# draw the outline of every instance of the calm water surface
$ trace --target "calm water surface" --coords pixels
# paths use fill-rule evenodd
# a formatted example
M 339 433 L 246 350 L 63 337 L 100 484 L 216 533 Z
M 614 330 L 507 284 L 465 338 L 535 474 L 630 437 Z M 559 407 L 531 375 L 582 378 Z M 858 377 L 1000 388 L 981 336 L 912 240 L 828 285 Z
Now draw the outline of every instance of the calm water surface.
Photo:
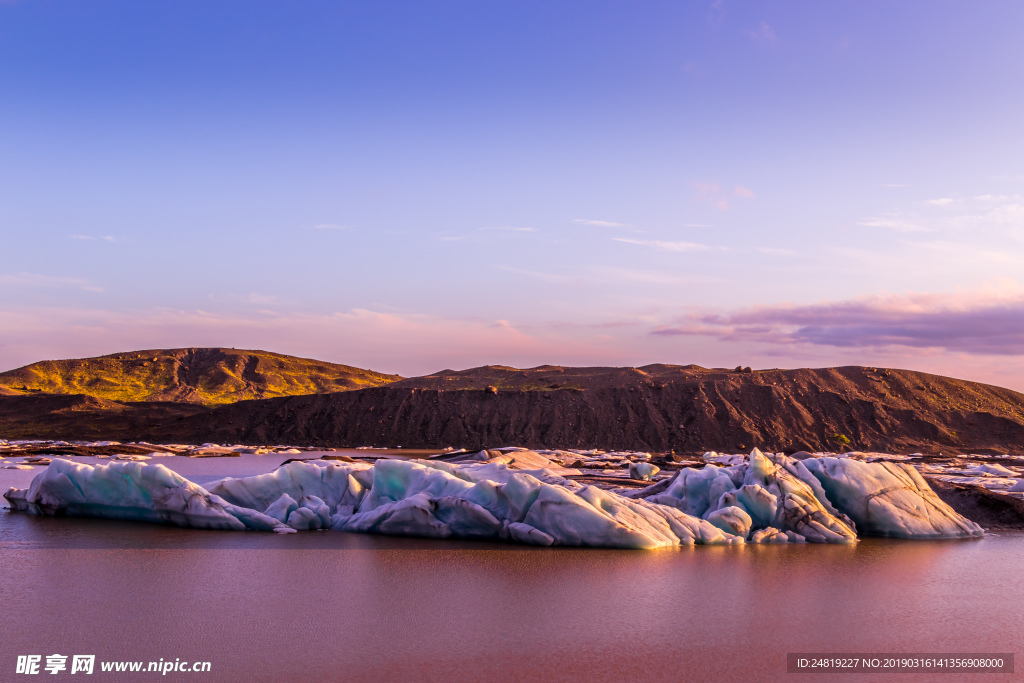
M 14 680 L 17 654 L 96 654 L 98 661 L 175 659 L 212 661 L 211 674 L 107 674 L 110 680 L 329 681 L 434 680 L 877 681 L 886 677 L 855 674 L 786 674 L 786 652 L 1015 652 L 1024 655 L 1024 534 L 1007 534 L 966 541 L 926 542 L 866 540 L 855 546 L 699 547 L 668 551 L 632 551 L 530 548 L 500 544 L 377 537 L 337 532 L 310 532 L 281 536 L 267 533 L 201 531 L 117 521 L 38 517 L 0 511 L 0 599 L 6 619 L 0 643 L 0 681 Z M 286 456 L 209 459 L 166 458 L 158 460 L 201 483 L 229 474 L 253 474 L 274 469 Z M 899 681 L 1024 680 L 1018 675 L 893 675 Z M 36 472 L 3 470 L 0 484 L 24 486 Z M 79 679 L 42 674 L 40 680 Z M 99 670 L 89 680 L 104 680 Z

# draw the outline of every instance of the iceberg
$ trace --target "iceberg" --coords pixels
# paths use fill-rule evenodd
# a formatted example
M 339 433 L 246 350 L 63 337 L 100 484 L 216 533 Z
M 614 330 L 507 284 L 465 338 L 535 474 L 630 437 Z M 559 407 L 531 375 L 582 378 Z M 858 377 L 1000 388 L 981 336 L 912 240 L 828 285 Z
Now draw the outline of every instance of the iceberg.
M 282 525 L 279 521 L 255 510 L 235 505 L 205 490 L 162 465 L 127 461 L 94 466 L 55 459 L 33 479 L 28 489 L 11 489 L 4 495 L 13 509 L 38 514 L 95 517 L 176 524 L 185 527 L 239 530 L 246 529 L 273 530 Z
M 819 482 L 801 461 L 775 454 L 771 459 L 755 448 L 743 463 L 723 468 L 709 462 L 702 470 L 682 469 L 663 493 L 659 493 L 646 498 L 651 502 L 674 507 L 692 515 L 727 526 L 743 519 L 731 511 L 723 515 L 714 514 L 720 509 L 735 508 L 743 512 L 752 521 L 734 529 L 744 528 L 748 531 L 773 528 L 780 533 L 791 531 L 810 542 L 831 543 L 851 543 L 857 539 L 856 526 L 852 520 L 832 505 Z
M 853 543 L 862 534 L 923 538 L 981 535 L 982 529 L 947 507 L 910 466 L 832 458 L 796 459 L 754 451 L 738 463 L 679 469 L 673 477 L 628 496 L 566 478 L 564 467 L 535 467 L 551 460 L 489 456 L 455 461 L 378 459 L 375 463 L 315 460 L 291 461 L 266 474 L 220 480 L 205 489 L 159 464 L 129 461 L 89 465 L 55 459 L 24 489 L 11 489 L 4 495 L 13 509 L 35 514 L 103 517 L 173 524 L 196 528 L 285 532 L 328 530 L 435 538 L 492 539 L 532 545 L 651 549 L 700 544 Z
M 867 463 L 851 459 L 825 457 L 801 461 L 819 481 L 827 498 L 850 517 L 864 533 L 875 536 L 903 538 L 934 538 L 980 536 L 985 532 L 979 525 L 964 518 L 942 501 L 917 471 L 908 464 L 888 462 Z

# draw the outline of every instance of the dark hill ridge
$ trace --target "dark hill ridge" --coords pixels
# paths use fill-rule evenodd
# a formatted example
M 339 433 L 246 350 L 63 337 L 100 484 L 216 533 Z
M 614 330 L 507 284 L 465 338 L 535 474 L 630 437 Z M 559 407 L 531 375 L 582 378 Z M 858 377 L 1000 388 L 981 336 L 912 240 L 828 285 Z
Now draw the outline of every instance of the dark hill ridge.
M 447 371 L 353 392 L 241 402 L 202 414 L 166 422 L 136 435 L 139 439 L 347 446 L 364 445 L 418 447 L 521 445 L 554 448 L 593 447 L 653 450 L 747 450 L 754 446 L 772 450 L 920 450 L 924 452 L 1024 451 L 1024 395 L 1007 389 L 912 371 L 857 367 L 739 372 L 695 366 L 650 365 L 639 368 L 568 368 L 548 366 L 525 370 L 494 365 L 460 372 Z
M 83 395 L 116 402 L 176 402 L 210 406 L 227 404 L 240 400 L 343 391 L 383 385 L 402 378 L 348 366 L 266 352 L 217 348 L 188 348 L 127 352 L 92 358 L 39 362 L 0 374 L 0 396 L 42 394 Z

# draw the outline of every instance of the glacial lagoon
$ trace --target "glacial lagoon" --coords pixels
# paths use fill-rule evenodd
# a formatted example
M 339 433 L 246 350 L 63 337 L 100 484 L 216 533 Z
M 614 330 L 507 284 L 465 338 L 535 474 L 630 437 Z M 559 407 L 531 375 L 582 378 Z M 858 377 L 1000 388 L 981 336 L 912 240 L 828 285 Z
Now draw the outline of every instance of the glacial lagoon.
M 198 530 L 110 520 L 44 517 L 5 512 L 0 513 L 0 592 L 7 615 L 0 661 L 12 667 L 16 654 L 89 653 L 108 660 L 190 659 L 211 661 L 216 680 L 577 680 L 786 680 L 786 652 L 1020 652 L 1024 635 L 1024 613 L 1013 598 L 1024 593 L 1024 533 L 999 534 L 977 539 L 918 541 L 867 539 L 851 545 L 699 546 L 650 551 L 542 548 L 500 543 L 388 537 L 340 532 L 278 534 Z M 934 680 L 934 674 L 901 674 L 899 680 Z M 970 680 L 1012 680 L 1014 676 L 987 674 Z M 799 680 L 835 680 L 835 675 L 800 675 Z M 867 675 L 847 674 L 841 680 L 878 680 Z
M 813 544 L 688 546 L 655 550 L 542 548 L 487 541 L 405 538 L 333 531 L 278 534 L 187 529 L 134 522 L 2 512 L 0 518 L 1 595 L 9 615 L 1 660 L 12 664 L 18 654 L 90 653 L 99 661 L 175 659 L 212 662 L 215 680 L 376 680 L 401 677 L 410 680 L 786 680 L 786 652 L 1015 652 L 1024 640 L 1024 615 L 1012 598 L 1024 591 L 1024 533 L 989 534 L 981 538 L 933 540 L 862 539 L 856 544 Z M 227 474 L 251 477 L 281 465 L 281 456 L 245 455 L 238 458 L 159 459 L 191 480 L 207 486 Z M 23 487 L 42 469 L 3 471 L 3 485 Z M 835 675 L 800 674 L 800 680 L 834 680 Z M 934 674 L 900 674 L 900 680 L 929 680 Z M 843 680 L 877 680 L 867 675 L 845 674 Z M 984 680 L 1011 680 L 1014 676 L 986 674 Z

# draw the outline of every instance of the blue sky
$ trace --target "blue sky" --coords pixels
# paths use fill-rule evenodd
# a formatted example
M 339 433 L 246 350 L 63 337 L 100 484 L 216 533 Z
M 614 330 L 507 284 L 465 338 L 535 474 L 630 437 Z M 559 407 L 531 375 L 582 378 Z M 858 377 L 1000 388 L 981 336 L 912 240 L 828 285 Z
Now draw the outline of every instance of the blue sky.
M 261 348 L 406 374 L 482 365 L 699 363 L 708 366 L 789 367 L 864 364 L 922 369 L 1024 389 L 1024 88 L 1024 4 L 1009 2 L 226 2 L 98 2 L 6 0 L 0 8 L 0 370 L 38 360 L 172 346 Z

